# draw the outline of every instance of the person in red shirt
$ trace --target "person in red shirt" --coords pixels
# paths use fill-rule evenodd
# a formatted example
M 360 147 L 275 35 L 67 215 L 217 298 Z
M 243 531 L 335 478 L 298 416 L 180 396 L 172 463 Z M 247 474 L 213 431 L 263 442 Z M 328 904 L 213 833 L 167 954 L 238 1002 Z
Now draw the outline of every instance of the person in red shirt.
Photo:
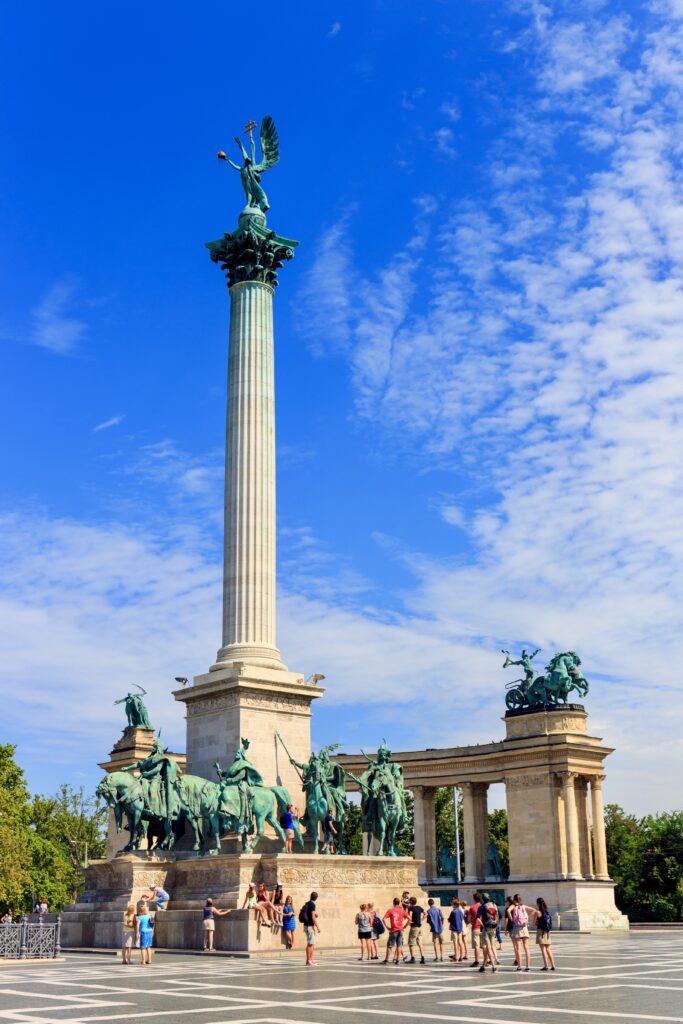
M 479 967 L 480 952 L 482 948 L 482 923 L 478 913 L 481 903 L 481 894 L 478 892 L 474 892 L 474 902 L 470 907 L 468 912 L 469 916 L 469 920 L 472 930 L 472 943 L 474 956 L 474 960 L 470 967 Z
M 395 963 L 402 963 L 403 931 L 410 919 L 410 914 L 403 908 L 401 898 L 395 896 L 392 908 L 388 909 L 383 918 L 389 931 L 387 947 L 384 963 L 388 963 L 391 951 L 395 948 Z

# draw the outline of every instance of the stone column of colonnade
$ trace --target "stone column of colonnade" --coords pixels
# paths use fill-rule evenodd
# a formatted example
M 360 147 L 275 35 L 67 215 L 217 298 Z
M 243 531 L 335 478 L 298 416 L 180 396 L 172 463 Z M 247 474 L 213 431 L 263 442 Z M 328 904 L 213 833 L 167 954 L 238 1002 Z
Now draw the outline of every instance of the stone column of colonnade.
M 566 877 L 570 879 L 581 879 L 580 844 L 577 809 L 575 788 L 574 784 L 578 773 L 568 771 L 558 772 L 562 785 L 562 790 L 565 820 L 565 837 L 567 864 Z
M 273 334 L 273 287 L 261 281 L 250 280 L 231 284 L 230 344 L 228 366 L 228 405 L 226 439 L 224 579 L 222 646 L 217 656 L 218 663 L 241 662 L 284 669 L 276 643 L 275 593 L 276 589 L 275 418 Z
M 436 788 L 424 786 L 412 786 L 414 817 L 414 855 L 416 859 L 424 861 L 418 875 L 420 882 L 431 881 L 437 877 L 437 852 L 435 806 L 435 800 Z
M 599 880 L 609 880 L 609 875 L 607 859 L 602 790 L 602 786 L 605 776 L 601 775 L 590 776 L 590 783 L 592 815 L 594 858 L 594 877 Z
M 482 783 L 466 782 L 460 784 L 463 802 L 463 831 L 465 870 L 464 883 L 477 883 L 484 880 L 487 872 L 488 832 L 488 784 Z

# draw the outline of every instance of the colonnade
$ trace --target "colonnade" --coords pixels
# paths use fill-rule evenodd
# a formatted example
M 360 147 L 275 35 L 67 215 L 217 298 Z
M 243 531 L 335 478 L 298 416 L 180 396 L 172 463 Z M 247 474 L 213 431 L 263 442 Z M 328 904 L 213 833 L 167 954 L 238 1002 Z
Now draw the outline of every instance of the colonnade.
M 575 771 L 561 771 L 528 776 L 519 774 L 505 777 L 509 815 L 516 819 L 509 831 L 511 878 L 540 877 L 561 879 L 608 880 L 602 789 L 603 775 L 583 775 Z M 457 784 L 463 799 L 464 885 L 497 880 L 488 874 L 488 783 L 467 781 Z M 435 807 L 436 786 L 412 786 L 414 813 L 415 857 L 424 862 L 421 877 L 422 881 L 434 881 L 438 876 Z M 530 842 L 543 856 L 543 865 L 536 856 L 534 868 L 529 863 L 528 849 Z

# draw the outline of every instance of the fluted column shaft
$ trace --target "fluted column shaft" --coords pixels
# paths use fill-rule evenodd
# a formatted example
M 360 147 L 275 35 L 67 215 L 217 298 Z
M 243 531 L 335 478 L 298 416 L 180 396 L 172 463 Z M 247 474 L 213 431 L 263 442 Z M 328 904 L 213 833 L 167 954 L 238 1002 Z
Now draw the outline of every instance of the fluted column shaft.
M 567 878 L 574 879 L 581 878 L 580 847 L 576 796 L 574 784 L 576 773 L 565 771 L 560 773 L 563 789 L 563 801 L 564 805 L 567 861 Z
M 592 827 L 593 833 L 595 878 L 605 880 L 609 879 L 606 844 L 602 787 L 604 776 L 592 776 L 590 780 L 592 812 Z
M 276 511 L 275 480 L 275 427 L 272 286 L 258 281 L 244 281 L 230 286 L 231 299 L 226 444 L 225 500 L 225 533 L 222 647 L 217 656 L 218 663 L 242 662 L 278 668 L 283 668 L 276 644 Z

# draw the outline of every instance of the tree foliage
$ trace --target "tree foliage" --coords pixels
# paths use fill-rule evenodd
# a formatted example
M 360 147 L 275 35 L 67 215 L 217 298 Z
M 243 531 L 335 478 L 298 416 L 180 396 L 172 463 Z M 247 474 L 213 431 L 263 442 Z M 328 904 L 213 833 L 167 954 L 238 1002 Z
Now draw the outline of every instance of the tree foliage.
M 82 866 L 86 851 L 91 859 L 102 857 L 105 851 L 107 811 L 81 789 L 75 790 L 63 784 L 55 795 L 30 797 L 22 770 L 15 762 L 15 746 L 0 744 L 0 911 L 11 906 L 15 915 L 32 910 L 35 900 L 44 897 L 52 911 L 61 910 L 65 904 L 73 902 L 82 889 Z
M 616 883 L 615 898 L 620 910 L 634 921 L 683 921 L 683 811 L 677 811 L 639 818 L 628 814 L 617 804 L 608 804 L 605 809 L 605 826 L 609 873 Z
M 3 910 L 10 906 L 14 908 L 22 906 L 25 892 L 30 883 L 31 856 L 29 818 L 29 795 L 23 772 L 14 760 L 15 747 L 10 744 L 0 744 L 0 906 Z

